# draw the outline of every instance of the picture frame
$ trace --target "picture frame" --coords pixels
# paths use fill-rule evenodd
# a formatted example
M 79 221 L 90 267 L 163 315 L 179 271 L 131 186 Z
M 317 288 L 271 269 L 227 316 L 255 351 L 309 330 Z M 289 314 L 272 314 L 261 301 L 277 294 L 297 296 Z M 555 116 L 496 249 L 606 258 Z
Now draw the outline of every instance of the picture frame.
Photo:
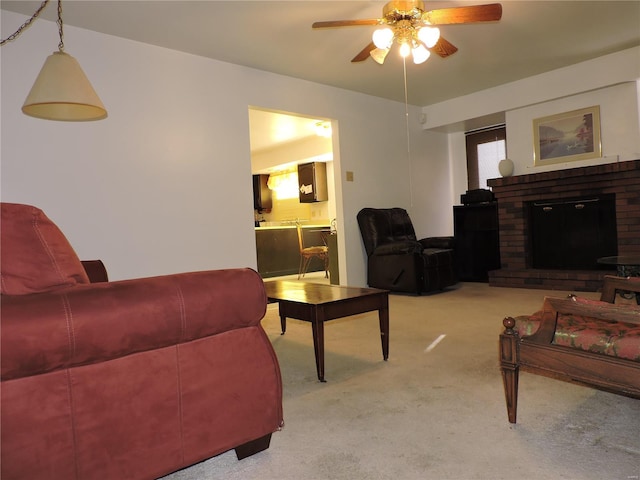
M 596 158 L 600 158 L 602 154 L 600 124 L 600 110 L 598 105 L 549 116 L 533 119 L 534 141 L 534 166 L 538 166 Z

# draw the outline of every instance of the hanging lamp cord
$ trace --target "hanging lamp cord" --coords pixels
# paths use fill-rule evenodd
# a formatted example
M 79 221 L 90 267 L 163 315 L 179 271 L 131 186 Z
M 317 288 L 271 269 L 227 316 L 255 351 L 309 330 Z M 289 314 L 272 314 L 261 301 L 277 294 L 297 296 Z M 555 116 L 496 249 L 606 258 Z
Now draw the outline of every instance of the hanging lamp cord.
M 40 6 L 33 15 L 18 28 L 18 30 L 6 38 L 0 41 L 0 46 L 2 46 L 9 42 L 15 40 L 24 30 L 30 26 L 33 21 L 37 18 L 47 5 L 49 2 L 49 0 L 44 0 Z M 62 33 L 62 23 L 60 19 L 59 30 L 59 32 Z M 59 1 L 59 18 L 60 18 L 61 6 Z M 61 42 L 62 45 L 62 39 Z
M 60 52 L 64 52 L 64 46 L 63 39 L 64 35 L 63 32 L 62 9 L 62 1 L 58 0 L 58 4 L 57 13 L 58 17 L 57 22 L 59 33 L 60 43 L 59 41 L 58 47 Z
M 33 15 L 18 28 L 18 30 L 8 37 L 0 41 L 0 47 L 7 43 L 16 39 L 26 29 L 30 26 L 33 21 L 37 18 L 51 0 L 44 0 L 40 6 Z M 58 0 L 57 17 L 58 15 L 57 22 L 60 41 L 58 47 L 60 52 L 64 52 L 63 31 L 62 8 L 62 1 Z

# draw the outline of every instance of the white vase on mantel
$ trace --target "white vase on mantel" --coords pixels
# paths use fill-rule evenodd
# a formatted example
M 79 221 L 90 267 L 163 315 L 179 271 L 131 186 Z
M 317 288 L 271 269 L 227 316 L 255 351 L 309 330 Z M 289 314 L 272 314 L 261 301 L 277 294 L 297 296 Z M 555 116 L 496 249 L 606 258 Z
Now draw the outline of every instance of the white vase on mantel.
M 500 173 L 502 177 L 509 177 L 513 175 L 514 169 L 514 165 L 513 161 L 507 158 L 501 160 L 498 165 L 499 173 Z

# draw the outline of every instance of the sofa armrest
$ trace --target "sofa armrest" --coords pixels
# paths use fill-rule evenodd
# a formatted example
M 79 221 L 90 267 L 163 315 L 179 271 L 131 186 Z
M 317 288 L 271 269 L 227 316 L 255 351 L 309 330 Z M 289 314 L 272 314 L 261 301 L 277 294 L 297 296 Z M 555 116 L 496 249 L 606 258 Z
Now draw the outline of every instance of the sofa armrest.
M 76 286 L 48 293 L 17 296 L 2 296 L 1 380 L 33 375 L 79 365 L 91 364 L 132 354 L 187 342 L 239 328 L 258 326 L 266 311 L 266 297 L 261 277 L 252 269 L 231 269 L 213 271 L 195 272 L 148 278 Z
M 450 236 L 442 236 L 438 237 L 429 237 L 419 240 L 419 241 L 425 249 L 429 248 L 446 249 L 454 249 L 454 237 Z

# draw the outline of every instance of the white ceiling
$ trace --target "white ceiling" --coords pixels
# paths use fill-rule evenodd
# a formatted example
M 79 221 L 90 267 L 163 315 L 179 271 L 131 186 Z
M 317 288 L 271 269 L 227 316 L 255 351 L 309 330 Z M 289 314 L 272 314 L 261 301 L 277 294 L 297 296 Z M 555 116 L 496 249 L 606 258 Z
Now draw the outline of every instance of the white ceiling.
M 362 26 L 312 30 L 313 21 L 380 18 L 385 1 L 272 1 L 268 0 L 248 1 L 144 1 L 64 0 L 63 20 L 66 24 L 237 64 L 403 102 L 405 98 L 402 62 L 395 51 L 391 51 L 384 65 L 379 65 L 370 59 L 360 63 L 349 62 L 368 43 L 374 27 Z M 459 48 L 457 53 L 444 59 L 434 55 L 422 65 L 407 64 L 408 102 L 421 107 L 640 45 L 640 0 L 614 1 L 576 1 L 510 0 L 500 2 L 503 6 L 502 21 L 483 24 L 441 26 L 442 36 Z M 42 2 L 0 0 L 1 8 L 30 16 Z M 427 9 L 493 3 L 481 1 L 425 1 Z M 52 0 L 42 17 L 55 21 L 56 1 Z M 66 45 L 69 52 L 73 53 L 73 45 Z M 3 38 L 13 32 L 2 32 Z
M 280 145 L 296 141 L 306 137 L 310 137 L 316 135 L 316 127 L 318 123 L 326 124 L 331 123 L 320 119 L 310 118 L 299 116 L 250 108 L 249 115 L 251 151 L 257 152 Z

